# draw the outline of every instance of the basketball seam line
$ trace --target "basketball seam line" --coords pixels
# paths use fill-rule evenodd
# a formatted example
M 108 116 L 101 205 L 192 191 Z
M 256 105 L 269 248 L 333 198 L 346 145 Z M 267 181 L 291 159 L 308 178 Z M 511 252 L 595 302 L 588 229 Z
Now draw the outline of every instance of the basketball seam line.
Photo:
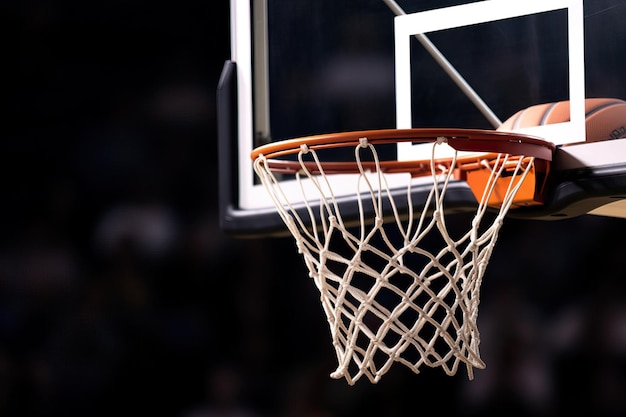
M 546 109 L 546 110 L 543 115 L 539 124 L 540 125 L 545 125 L 548 118 L 550 114 L 556 106 L 559 103 L 557 102 L 553 103 Z
M 585 114 L 586 119 L 587 118 L 604 109 L 615 105 L 622 104 L 618 101 L 613 102 L 607 103 L 595 108 L 591 111 Z
M 519 128 L 519 124 L 520 124 L 522 116 L 524 112 L 524 110 L 522 110 L 518 112 L 514 122 L 513 125 L 513 129 L 515 129 Z

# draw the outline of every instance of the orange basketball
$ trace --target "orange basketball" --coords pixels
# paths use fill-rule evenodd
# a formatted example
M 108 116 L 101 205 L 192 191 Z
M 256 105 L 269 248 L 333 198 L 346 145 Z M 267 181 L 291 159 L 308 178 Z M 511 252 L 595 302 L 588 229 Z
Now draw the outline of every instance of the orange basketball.
M 590 98 L 585 100 L 586 132 L 588 142 L 601 141 L 622 138 L 626 138 L 626 101 L 618 99 L 602 98 Z M 519 111 L 504 122 L 497 130 L 507 131 L 516 129 L 569 121 L 570 106 L 568 101 L 560 101 L 562 102 L 539 104 Z

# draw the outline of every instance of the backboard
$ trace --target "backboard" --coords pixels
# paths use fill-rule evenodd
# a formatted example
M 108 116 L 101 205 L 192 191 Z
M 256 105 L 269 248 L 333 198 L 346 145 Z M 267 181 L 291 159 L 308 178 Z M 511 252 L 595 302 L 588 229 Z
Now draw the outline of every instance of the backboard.
M 546 103 L 568 102 L 569 106 L 561 120 L 537 127 L 525 126 L 520 130 L 557 144 L 544 206 L 511 211 L 509 216 L 556 220 L 588 213 L 626 218 L 626 116 L 612 121 L 605 139 L 587 142 L 588 98 L 626 99 L 625 55 L 626 38 L 626 4 L 620 0 L 527 0 L 521 3 L 502 0 L 473 1 L 453 0 L 362 0 L 347 2 L 333 0 L 301 1 L 258 0 L 231 2 L 231 6 L 231 59 L 225 63 L 218 89 L 220 201 L 221 226 L 225 232 L 237 235 L 268 235 L 285 233 L 283 222 L 254 174 L 250 154 L 254 148 L 271 142 L 311 135 L 359 130 L 420 127 L 443 128 L 496 129 L 521 110 Z M 465 183 L 458 182 L 448 190 L 449 210 L 473 210 L 477 201 Z M 425 148 L 408 142 L 383 150 L 399 160 L 419 159 Z M 354 189 L 338 190 L 341 204 L 350 204 Z M 414 188 L 413 202 L 422 201 L 420 186 Z

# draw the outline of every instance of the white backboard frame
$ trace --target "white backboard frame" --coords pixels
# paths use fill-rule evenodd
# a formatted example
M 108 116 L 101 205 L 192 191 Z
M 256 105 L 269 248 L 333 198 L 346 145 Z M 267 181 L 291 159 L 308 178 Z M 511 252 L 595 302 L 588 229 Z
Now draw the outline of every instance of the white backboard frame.
M 581 142 L 585 142 L 585 87 L 584 56 L 584 25 L 583 0 L 527 0 L 521 1 L 499 0 L 488 0 L 478 2 L 408 14 L 395 17 L 394 29 L 395 33 L 396 127 L 400 129 L 418 127 L 412 125 L 411 81 L 411 38 L 416 35 L 443 30 L 541 13 L 566 9 L 568 17 L 568 48 L 570 121 L 535 127 L 517 129 L 518 132 L 540 137 L 557 145 Z M 426 159 L 430 150 L 422 145 L 401 142 L 398 146 L 398 160 Z

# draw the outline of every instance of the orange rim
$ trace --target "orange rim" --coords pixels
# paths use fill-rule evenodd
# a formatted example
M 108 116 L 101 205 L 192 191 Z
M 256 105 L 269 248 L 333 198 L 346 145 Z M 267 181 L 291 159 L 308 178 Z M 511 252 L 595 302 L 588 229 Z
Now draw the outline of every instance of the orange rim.
M 290 139 L 261 146 L 252 151 L 251 158 L 255 160 L 262 155 L 274 164 L 279 157 L 298 153 L 304 145 L 313 150 L 329 149 L 359 145 L 361 139 L 366 138 L 369 144 L 389 144 L 405 142 L 424 143 L 432 143 L 444 137 L 449 145 L 458 151 L 479 152 L 495 155 L 499 154 L 520 155 L 551 161 L 553 152 L 556 148 L 555 144 L 536 137 L 515 133 L 476 129 L 440 128 L 420 128 L 418 129 L 395 129 L 369 130 L 326 134 Z M 381 166 L 392 172 L 413 172 L 412 164 L 424 163 L 424 161 L 382 161 Z M 321 162 L 326 172 L 326 167 L 333 168 L 335 172 L 353 172 L 355 162 Z M 277 170 L 289 165 L 285 160 L 275 165 Z M 440 163 L 446 160 L 435 160 Z
M 514 206 L 529 206 L 543 203 L 543 196 L 553 154 L 556 146 L 552 143 L 536 137 L 508 132 L 472 129 L 426 129 L 420 128 L 359 131 L 303 137 L 269 144 L 257 148 L 250 154 L 253 161 L 264 155 L 266 168 L 276 173 L 295 174 L 305 168 L 312 174 L 344 174 L 357 173 L 361 170 L 381 171 L 388 173 L 410 173 L 413 177 L 431 175 L 431 160 L 397 161 L 398 160 L 373 162 L 366 161 L 334 162 L 323 162 L 283 160 L 278 157 L 299 153 L 304 145 L 312 150 L 317 150 L 358 146 L 363 138 L 367 138 L 368 144 L 390 144 L 403 142 L 426 143 L 433 143 L 444 137 L 447 144 L 459 151 L 472 152 L 477 154 L 464 155 L 456 159 L 454 178 L 466 181 L 470 186 L 478 199 L 485 185 L 484 171 L 486 162 L 491 166 L 502 162 L 497 155 L 508 154 L 504 169 L 508 169 L 509 163 L 513 170 L 519 160 L 524 164 L 532 163 L 531 172 L 526 179 L 523 189 L 516 195 Z M 451 168 L 453 161 L 451 157 L 436 158 L 434 162 L 438 167 Z M 498 206 L 503 201 L 496 195 L 488 204 Z

